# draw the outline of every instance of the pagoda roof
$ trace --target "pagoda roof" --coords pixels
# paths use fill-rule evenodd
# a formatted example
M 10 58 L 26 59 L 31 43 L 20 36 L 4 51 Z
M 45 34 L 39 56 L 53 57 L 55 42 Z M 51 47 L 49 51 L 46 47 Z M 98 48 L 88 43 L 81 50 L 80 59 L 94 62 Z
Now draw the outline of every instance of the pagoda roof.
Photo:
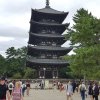
M 33 32 L 35 31 L 36 32 L 42 28 L 44 29 L 45 27 L 45 29 L 47 28 L 51 29 L 50 28 L 53 30 L 57 30 L 57 32 L 59 32 L 61 34 L 64 32 L 69 25 L 69 23 L 61 24 L 56 24 L 46 23 L 42 23 L 34 21 L 31 21 L 30 33 L 31 32 L 35 33 Z
M 66 66 L 70 64 L 65 60 L 59 59 L 38 59 L 34 58 L 30 57 L 32 58 L 27 58 L 27 62 L 32 64 L 35 65 L 35 64 L 38 65 L 42 65 L 40 64 L 47 65 L 63 65 L 61 66 L 66 65 Z
M 30 49 L 34 50 L 32 49 L 37 50 L 50 51 L 66 51 L 68 54 L 72 49 L 72 47 L 67 48 L 63 47 L 51 46 L 32 46 L 28 45 L 28 49 Z
M 33 24 L 36 24 L 46 26 L 61 26 L 59 27 L 63 26 L 68 27 L 70 23 L 61 24 L 55 23 L 46 23 L 38 22 L 31 20 L 33 21 L 29 21 Z
M 41 37 L 45 38 L 43 37 L 50 38 L 61 38 L 65 39 L 65 36 L 64 35 L 56 34 L 45 34 L 41 33 L 43 34 L 39 33 L 38 34 L 36 33 L 32 33 L 31 31 L 30 35 L 37 37 Z
M 50 7 L 44 7 L 46 8 L 38 9 L 31 9 L 34 11 L 39 13 L 43 13 L 56 14 L 67 14 L 69 12 L 59 11 L 54 9 Z
M 41 9 L 38 9 L 40 10 L 34 9 L 32 9 L 31 12 L 31 20 L 39 21 L 43 19 L 52 19 L 56 21 L 57 22 L 62 23 L 68 14 L 68 12 L 62 12 L 55 10 L 51 8 L 45 8 Z M 48 11 L 49 9 L 49 13 Z
M 66 48 L 66 49 L 62 47 L 59 47 L 59 49 L 57 47 L 55 47 L 52 49 L 51 45 L 50 47 L 49 46 L 48 47 L 46 46 L 45 47 L 44 46 L 36 46 L 36 47 L 33 47 L 30 45 L 28 46 L 28 51 L 27 54 L 32 56 L 38 55 L 39 53 L 50 53 L 50 54 L 57 54 L 58 56 L 63 56 L 69 53 L 72 50 L 72 47 L 69 48 Z M 42 47 L 42 48 L 41 47 Z M 44 47 L 44 48 L 43 47 Z

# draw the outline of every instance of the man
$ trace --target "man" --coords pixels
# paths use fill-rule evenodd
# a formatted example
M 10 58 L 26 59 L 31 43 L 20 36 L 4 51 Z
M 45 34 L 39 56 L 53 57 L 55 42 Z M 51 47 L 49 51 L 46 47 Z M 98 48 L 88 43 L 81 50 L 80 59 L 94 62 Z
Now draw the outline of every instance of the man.
M 8 87 L 5 83 L 5 79 L 6 78 L 2 77 L 0 79 L 0 100 L 10 100 L 10 94 L 8 88 Z M 6 97 L 7 97 L 7 98 L 6 99 Z
M 85 100 L 85 97 L 86 87 L 83 81 L 79 86 L 79 88 L 82 100 Z
M 66 90 L 67 100 L 70 100 L 68 99 L 72 100 L 73 90 L 72 82 L 69 81 L 67 85 L 66 83 Z

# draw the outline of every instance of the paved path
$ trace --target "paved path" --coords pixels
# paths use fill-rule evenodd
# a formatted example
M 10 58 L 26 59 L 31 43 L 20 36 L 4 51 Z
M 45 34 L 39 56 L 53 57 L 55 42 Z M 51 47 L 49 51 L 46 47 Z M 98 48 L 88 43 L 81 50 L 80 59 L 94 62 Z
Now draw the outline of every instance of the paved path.
M 55 89 L 53 90 L 42 90 L 38 89 L 40 90 L 31 89 L 30 92 L 30 96 L 26 96 L 25 94 L 24 100 L 66 100 L 66 95 L 65 91 L 60 92 L 60 91 Z M 79 93 L 75 93 L 73 96 L 73 100 L 81 100 Z M 86 99 L 86 100 L 90 100 L 89 95 Z M 100 100 L 100 96 L 99 95 L 99 100 Z

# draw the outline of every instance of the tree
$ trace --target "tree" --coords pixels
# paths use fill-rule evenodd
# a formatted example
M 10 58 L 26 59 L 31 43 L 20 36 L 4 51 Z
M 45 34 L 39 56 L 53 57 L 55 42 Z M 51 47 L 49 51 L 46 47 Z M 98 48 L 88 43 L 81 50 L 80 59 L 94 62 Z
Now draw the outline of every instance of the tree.
M 1 54 L 0 56 L 0 76 L 6 73 L 5 70 L 6 72 L 5 68 L 6 70 L 6 63 L 5 59 Z
M 95 18 L 92 14 L 82 8 L 77 11 L 77 15 L 76 13 L 73 18 L 74 24 L 72 28 L 68 29 L 68 32 L 70 35 L 69 39 L 74 47 L 75 47 L 74 50 L 75 48 L 74 52 L 77 54 L 75 55 L 70 56 L 72 57 L 66 57 L 66 59 L 70 59 L 71 63 L 71 68 L 75 75 L 76 73 L 76 76 L 81 76 L 79 77 L 86 75 L 89 77 L 93 77 L 95 76 L 94 73 L 95 72 L 99 70 L 100 70 L 100 19 Z M 67 35 L 66 37 L 68 37 Z
M 10 77 L 14 76 L 15 72 L 18 73 L 20 73 L 23 77 L 24 73 L 25 64 L 26 58 L 26 53 L 27 55 L 26 51 L 27 53 L 27 48 L 25 47 L 20 48 L 16 49 L 13 47 L 11 47 L 7 49 L 6 53 L 7 57 L 6 56 L 7 67 L 8 65 L 7 70 L 7 74 L 8 72 L 7 76 Z

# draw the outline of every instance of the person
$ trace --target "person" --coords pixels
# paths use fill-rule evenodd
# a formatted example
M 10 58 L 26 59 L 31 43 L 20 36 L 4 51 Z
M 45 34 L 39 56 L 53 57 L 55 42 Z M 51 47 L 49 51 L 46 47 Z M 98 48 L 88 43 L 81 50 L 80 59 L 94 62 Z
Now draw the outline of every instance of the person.
M 26 86 L 25 82 L 22 82 L 22 87 L 21 85 L 22 89 L 22 94 L 24 97 L 25 89 L 26 91 Z
M 73 80 L 72 84 L 73 88 L 73 93 L 75 93 L 76 87 L 76 82 Z
M 97 83 L 95 83 L 95 85 L 93 87 L 93 99 L 98 100 L 99 91 L 99 87 Z
M 11 96 L 12 93 L 12 89 L 13 91 L 14 86 L 12 82 L 13 81 L 9 82 L 8 87 L 10 94 Z
M 26 85 L 26 92 L 29 97 L 30 86 L 30 84 L 29 80 L 27 80 Z
M 64 84 L 62 82 L 60 85 L 60 93 L 63 89 L 64 91 Z
M 10 95 L 8 87 L 5 83 L 5 77 L 1 77 L 0 80 L 0 100 L 10 100 Z M 6 97 L 7 97 L 7 98 L 6 99 Z
M 67 100 L 71 99 L 72 100 L 73 91 L 73 87 L 71 82 L 69 81 L 67 85 L 66 86 L 66 90 Z
M 12 100 L 23 100 L 22 89 L 21 90 L 21 85 L 19 81 L 18 80 L 15 84 L 15 86 L 12 92 Z
M 90 83 L 88 89 L 88 94 L 90 95 L 90 99 L 93 100 L 93 87 L 92 83 Z
M 83 81 L 79 86 L 79 88 L 82 100 L 85 100 L 85 97 L 86 87 Z
M 41 89 L 44 89 L 45 85 L 45 81 L 43 80 L 41 80 Z

